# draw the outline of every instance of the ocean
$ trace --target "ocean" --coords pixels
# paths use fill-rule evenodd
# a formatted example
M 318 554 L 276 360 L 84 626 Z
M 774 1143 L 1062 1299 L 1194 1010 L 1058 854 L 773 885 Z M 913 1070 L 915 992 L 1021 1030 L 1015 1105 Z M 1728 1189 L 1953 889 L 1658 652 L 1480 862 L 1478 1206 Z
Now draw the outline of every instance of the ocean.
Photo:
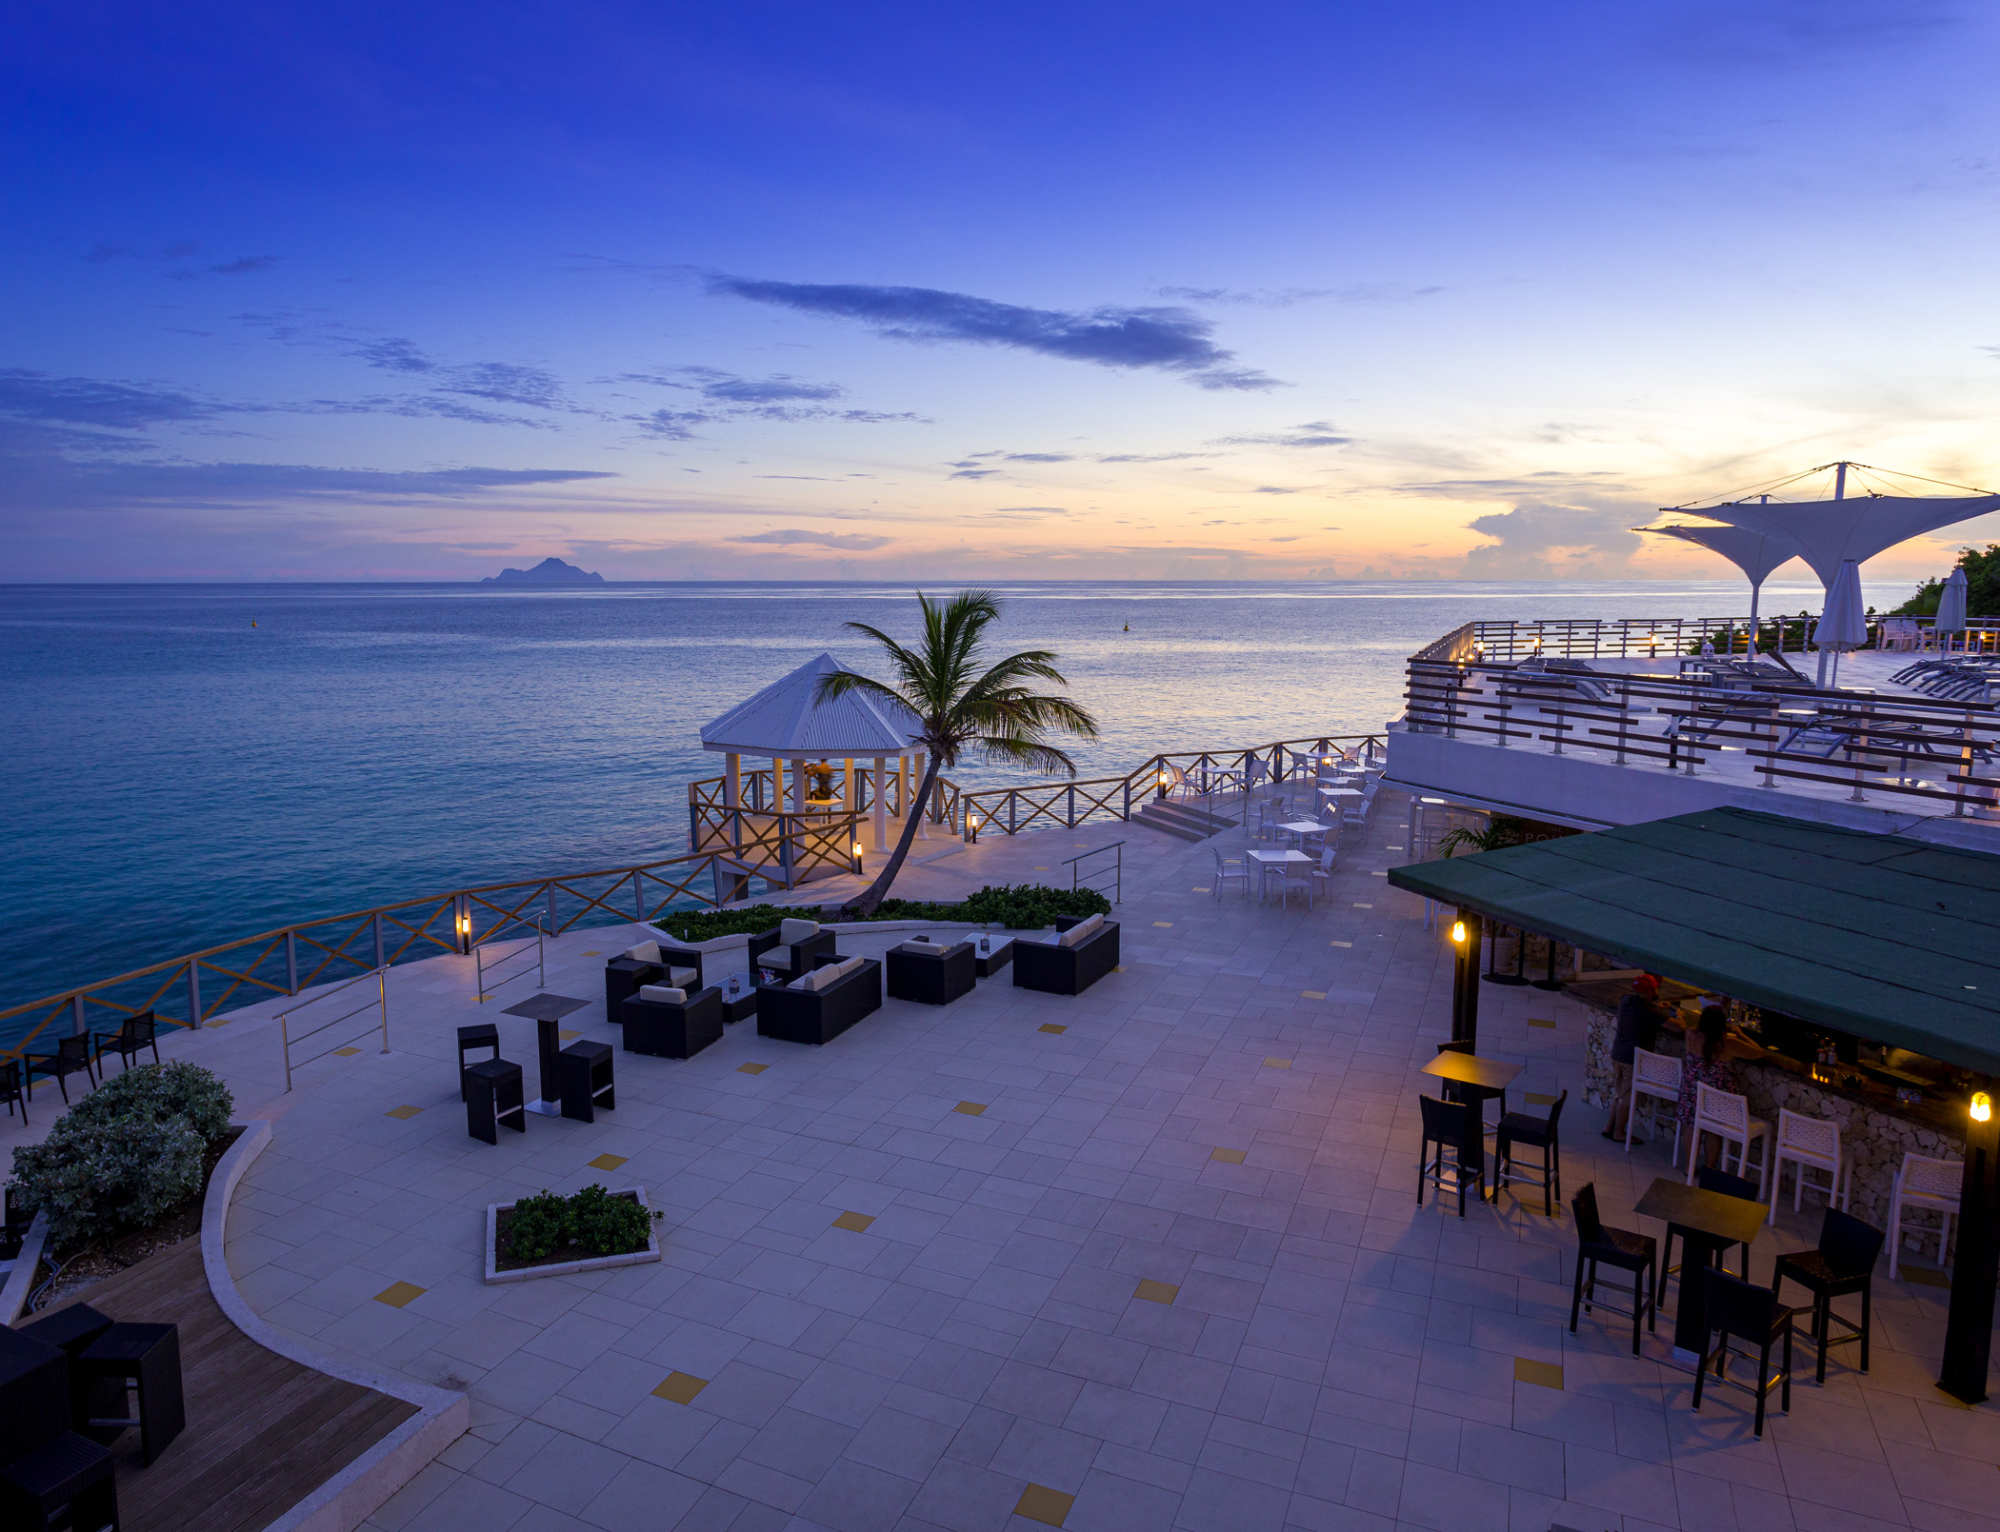
M 687 781 L 721 770 L 699 747 L 698 726 L 823 649 L 868 670 L 871 646 L 842 625 L 857 619 L 907 634 L 915 606 L 909 587 L 885 585 L 652 584 L 531 593 L 461 585 L 0 586 L 0 808 L 7 826 L 0 875 L 0 1008 L 278 925 L 476 883 L 635 863 L 685 849 Z M 1472 618 L 1709 616 L 1747 607 L 1741 582 L 1673 583 L 1022 583 L 1004 587 L 1000 645 L 1050 648 L 1104 733 L 1073 748 L 1083 776 L 1124 773 L 1158 750 L 1227 749 L 1298 736 L 1378 732 L 1401 711 L 1402 660 L 1421 645 Z M 1817 586 L 1770 585 L 1765 612 L 1816 604 Z M 968 782 L 1023 780 L 977 766 L 956 774 Z

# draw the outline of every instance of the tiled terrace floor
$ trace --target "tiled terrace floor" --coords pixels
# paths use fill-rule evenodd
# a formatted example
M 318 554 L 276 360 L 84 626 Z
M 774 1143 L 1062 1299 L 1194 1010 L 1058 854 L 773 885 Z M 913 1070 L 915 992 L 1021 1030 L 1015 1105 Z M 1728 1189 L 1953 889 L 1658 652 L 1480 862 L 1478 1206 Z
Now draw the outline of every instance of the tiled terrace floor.
M 2000 1415 L 1955 1406 L 1933 1388 L 1943 1292 L 1879 1279 L 1874 1369 L 1864 1381 L 1842 1353 L 1823 1388 L 1805 1382 L 1755 1441 L 1745 1395 L 1719 1390 L 1696 1416 L 1662 1330 L 1635 1359 L 1615 1318 L 1566 1332 L 1571 1224 L 1509 1197 L 1460 1218 L 1413 1200 L 1419 1070 L 1447 1029 L 1449 958 L 1417 902 L 1382 881 L 1404 842 L 1401 803 L 1385 796 L 1365 844 L 1350 847 L 1337 897 L 1309 913 L 1210 897 L 1210 853 L 1131 829 L 1121 970 L 1075 1000 L 1028 993 L 1000 979 L 943 1011 L 893 1002 L 824 1050 L 763 1041 L 748 1022 L 685 1064 L 617 1054 L 619 1107 L 590 1126 L 540 1117 L 493 1149 L 467 1138 L 451 1072 L 451 1028 L 475 1015 L 468 962 L 447 958 L 397 974 L 390 1053 L 328 1059 L 274 1108 L 275 1139 L 239 1194 L 228 1251 L 247 1298 L 272 1321 L 473 1395 L 475 1427 L 368 1523 L 381 1532 L 549 1532 L 557 1528 L 839 1532 L 1368 1529 L 1818 1532 L 2000 1528 Z M 594 1180 L 642 1184 L 665 1211 L 662 1265 L 489 1288 L 478 1279 L 484 1204 Z M 1582 1011 L 1559 996 L 1486 989 L 1481 1050 L 1526 1062 L 1518 1090 L 1548 1094 L 1581 1084 Z M 1595 1178 L 1608 1221 L 1632 1226 L 1631 1201 L 1664 1165 L 1655 1151 L 1613 1153 L 1572 1097 L 1564 1179 L 1570 1191 Z M 172 1048 L 224 1060 L 247 1103 L 265 1099 L 276 1039 L 248 1019 Z M 618 932 L 564 937 L 546 987 L 594 1000 L 569 1026 L 605 1038 L 600 967 Z M 965 862 L 970 882 L 1024 875 L 1095 836 L 1020 837 Z M 1755 1247 L 1756 1274 L 1809 1231 L 1787 1215 Z M 531 1025 L 501 1017 L 504 1054 L 531 1061 Z

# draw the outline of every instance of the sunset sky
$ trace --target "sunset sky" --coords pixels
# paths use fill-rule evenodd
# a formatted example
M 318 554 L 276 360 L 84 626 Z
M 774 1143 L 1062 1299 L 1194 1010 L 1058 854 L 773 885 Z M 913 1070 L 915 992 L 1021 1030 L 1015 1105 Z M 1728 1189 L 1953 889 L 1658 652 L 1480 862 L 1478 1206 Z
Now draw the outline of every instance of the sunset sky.
M 1432 578 L 1728 574 L 1705 553 L 1631 535 L 1655 509 L 1844 457 L 1976 486 L 2000 486 L 2000 318 L 1993 313 L 2000 159 L 1992 78 L 2000 11 L 1912 0 L 1610 5 L 616 5 L 135 5 L 26 0 L 0 53 L 6 342 L 0 352 L 0 579 L 472 577 L 555 553 L 616 578 Z M 1937 573 L 1960 542 L 2000 538 L 1997 516 L 1876 560 L 1871 578 Z

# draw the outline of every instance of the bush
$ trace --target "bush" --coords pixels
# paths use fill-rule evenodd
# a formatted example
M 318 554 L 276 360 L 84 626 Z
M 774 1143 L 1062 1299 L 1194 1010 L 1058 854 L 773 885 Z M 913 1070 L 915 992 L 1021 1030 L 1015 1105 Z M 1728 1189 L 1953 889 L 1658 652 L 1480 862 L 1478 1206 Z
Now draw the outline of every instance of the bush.
M 591 1184 L 567 1199 L 549 1192 L 520 1199 L 508 1213 L 497 1254 L 507 1261 L 522 1264 L 542 1263 L 559 1252 L 572 1249 L 590 1256 L 622 1255 L 646 1248 L 650 1223 L 661 1216 L 658 1211 L 650 1212 L 628 1196 L 611 1194 L 602 1184 Z
M 26 1207 L 49 1214 L 51 1249 L 60 1252 L 153 1226 L 201 1193 L 207 1150 L 227 1133 L 234 1101 L 218 1077 L 197 1066 L 179 1062 L 163 1066 L 149 1065 L 123 1071 L 80 1100 L 56 1122 L 43 1143 L 14 1150 L 14 1178 Z
M 878 921 L 947 921 L 1002 925 L 1010 929 L 1038 929 L 1050 925 L 1057 915 L 1082 917 L 1095 913 L 1110 914 L 1111 903 L 1103 894 L 1091 889 L 1068 889 L 1026 884 L 1015 887 L 985 887 L 958 903 L 886 899 L 870 919 Z M 776 927 L 784 919 L 837 920 L 837 908 L 761 904 L 740 909 L 672 913 L 656 923 L 683 941 L 699 942 L 731 934 L 758 934 Z

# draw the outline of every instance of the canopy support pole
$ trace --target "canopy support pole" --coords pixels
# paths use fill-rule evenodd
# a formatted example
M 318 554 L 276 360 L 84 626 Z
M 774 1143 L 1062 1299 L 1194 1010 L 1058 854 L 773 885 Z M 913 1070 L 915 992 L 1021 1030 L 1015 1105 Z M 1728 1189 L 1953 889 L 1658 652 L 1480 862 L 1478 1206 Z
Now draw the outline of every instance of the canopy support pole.
M 1956 1246 L 1939 1387 L 1969 1406 L 1986 1400 L 1997 1286 L 2000 1282 L 2000 1239 L 1996 1239 L 1996 1224 L 2000 1224 L 2000 1117 L 1990 1112 L 1985 1120 L 1968 1119 Z M 1994 1079 L 1980 1078 L 1975 1087 L 1989 1094 L 1995 1089 Z
M 1453 1041 L 1476 1045 L 1479 987 L 1478 967 L 1483 935 L 1481 918 L 1477 914 L 1460 908 L 1456 918 L 1465 924 L 1467 940 L 1456 947 L 1451 1037 Z
M 1844 495 L 1847 464 L 1844 460 L 1835 464 L 1836 474 L 1834 496 L 1836 502 L 1843 500 Z M 1817 671 L 1817 684 L 1822 690 L 1828 687 L 1828 650 L 1820 648 Z M 1823 595 L 1821 622 L 1825 617 L 1826 596 L 1830 594 L 1830 586 Z M 1834 661 L 1837 676 L 1837 655 Z
M 871 780 L 871 798 L 874 850 L 878 852 L 888 851 L 886 773 L 884 756 L 875 756 L 873 760 L 873 768 Z

